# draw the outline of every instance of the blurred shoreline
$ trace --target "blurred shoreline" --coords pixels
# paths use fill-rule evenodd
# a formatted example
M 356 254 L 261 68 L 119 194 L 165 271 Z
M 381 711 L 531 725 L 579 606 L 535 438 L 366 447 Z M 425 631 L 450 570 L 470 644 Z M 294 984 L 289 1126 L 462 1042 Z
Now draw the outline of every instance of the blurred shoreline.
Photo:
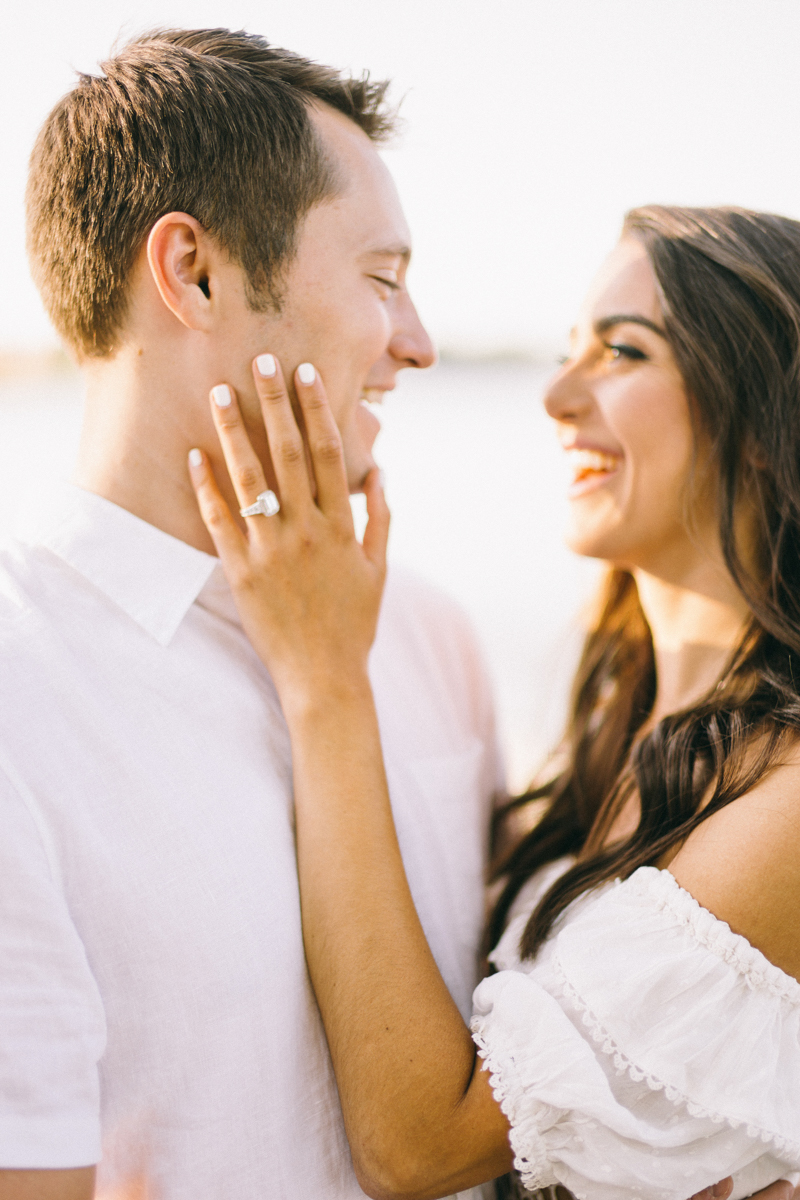
M 75 376 L 79 374 L 78 368 L 63 349 L 55 347 L 36 349 L 10 349 L 0 350 L 0 380 L 20 380 L 45 379 L 49 377 L 61 378 L 71 375 Z
M 37 348 L 10 348 L 0 349 L 0 380 L 43 380 L 49 377 L 79 376 L 80 370 L 64 349 L 57 346 L 46 346 Z M 518 365 L 534 368 L 544 368 L 553 364 L 560 348 L 555 344 L 543 343 L 532 347 L 488 347 L 483 350 L 463 350 L 457 346 L 444 346 L 438 349 L 438 365 L 444 366 L 459 365 L 471 366 Z

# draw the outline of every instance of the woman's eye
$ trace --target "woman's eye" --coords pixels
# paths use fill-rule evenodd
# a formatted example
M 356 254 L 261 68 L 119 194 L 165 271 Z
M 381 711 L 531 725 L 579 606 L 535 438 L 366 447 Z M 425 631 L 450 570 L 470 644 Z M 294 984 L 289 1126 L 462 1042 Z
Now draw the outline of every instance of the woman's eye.
M 648 357 L 643 351 L 631 345 L 622 343 L 610 343 L 605 345 L 611 353 L 611 357 L 615 359 L 625 358 L 629 360 L 644 360 Z

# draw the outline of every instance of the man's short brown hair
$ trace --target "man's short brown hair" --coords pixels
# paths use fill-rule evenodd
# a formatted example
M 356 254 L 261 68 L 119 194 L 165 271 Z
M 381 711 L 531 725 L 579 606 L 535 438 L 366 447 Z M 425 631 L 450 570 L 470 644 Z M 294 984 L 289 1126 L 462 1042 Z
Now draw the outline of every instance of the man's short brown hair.
M 185 211 L 194 217 L 244 269 L 250 304 L 260 312 L 280 303 L 280 272 L 294 252 L 300 223 L 311 207 L 336 191 L 336 175 L 318 140 L 308 113 L 308 103 L 323 102 L 346 114 L 376 141 L 392 129 L 392 116 L 385 107 L 386 84 L 356 79 L 271 45 L 262 37 L 223 29 L 177 30 L 157 30 L 135 39 L 101 66 L 101 76 L 82 74 L 76 87 L 56 105 L 42 128 L 33 151 L 27 193 L 28 247 L 32 273 L 57 331 L 82 356 L 104 356 L 114 351 L 125 314 L 129 272 L 153 224 L 168 211 Z

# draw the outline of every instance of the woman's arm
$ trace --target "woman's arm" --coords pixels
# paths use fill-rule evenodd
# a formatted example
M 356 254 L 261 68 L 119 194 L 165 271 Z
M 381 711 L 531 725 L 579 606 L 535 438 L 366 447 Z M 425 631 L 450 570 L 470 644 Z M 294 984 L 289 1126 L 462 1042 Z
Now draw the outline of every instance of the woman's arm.
M 0 1200 L 93 1200 L 96 1170 L 94 1166 L 75 1169 L 44 1169 L 40 1170 L 0 1169 Z
M 367 666 L 384 576 L 388 513 L 375 472 L 367 487 L 369 522 L 362 549 L 355 540 L 339 439 L 318 380 L 309 386 L 296 379 L 316 482 L 316 504 L 310 491 L 302 442 L 278 371 L 272 380 L 256 376 L 283 508 L 278 516 L 249 518 L 246 536 L 234 521 L 216 487 L 205 458 L 191 468 L 201 510 L 234 589 L 245 628 L 275 678 L 292 739 L 298 858 L 305 944 L 310 974 L 326 1030 L 356 1171 L 361 1186 L 373 1197 L 437 1198 L 505 1173 L 511 1166 L 508 1125 L 479 1066 L 471 1036 L 445 986 L 425 940 L 407 884 L 394 829 Z M 241 506 L 248 506 L 267 487 L 233 399 L 227 407 L 211 406 Z
M 392 823 L 373 702 L 366 686 L 336 694 L 328 691 L 295 710 L 291 717 L 298 827 L 298 853 L 306 950 L 311 976 L 325 1024 L 359 1181 L 369 1195 L 431 1197 L 462 1190 L 507 1171 L 511 1164 L 507 1124 L 476 1061 L 475 1046 L 429 952 L 408 888 Z

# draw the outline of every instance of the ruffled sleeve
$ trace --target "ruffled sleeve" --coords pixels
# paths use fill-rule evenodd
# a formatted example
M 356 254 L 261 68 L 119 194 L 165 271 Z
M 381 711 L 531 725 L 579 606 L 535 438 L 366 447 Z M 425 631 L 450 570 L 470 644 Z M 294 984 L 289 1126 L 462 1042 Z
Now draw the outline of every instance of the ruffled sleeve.
M 736 1200 L 800 1169 L 800 985 L 700 905 L 665 871 L 641 867 L 627 881 L 611 884 L 574 904 L 533 963 L 522 963 L 510 952 L 509 939 L 518 939 L 525 917 L 519 917 L 502 942 L 497 964 L 507 968 L 482 983 L 475 992 L 472 1029 L 496 1096 L 510 1121 L 515 1164 L 530 1190 L 560 1182 L 585 1200 L 680 1200 L 732 1173 Z

